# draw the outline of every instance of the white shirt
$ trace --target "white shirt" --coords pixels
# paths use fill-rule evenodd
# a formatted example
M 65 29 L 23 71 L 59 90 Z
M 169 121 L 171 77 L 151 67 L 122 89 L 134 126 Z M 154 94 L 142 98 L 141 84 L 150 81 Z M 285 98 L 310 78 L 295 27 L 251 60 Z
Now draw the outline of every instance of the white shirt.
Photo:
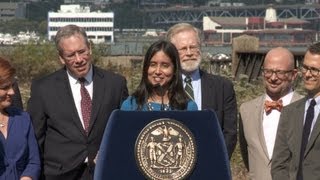
M 69 81 L 73 97 L 76 108 L 83 127 L 84 127 L 84 124 L 81 111 L 81 95 L 80 90 L 81 86 L 79 80 L 71 75 L 69 71 L 67 71 Z M 87 90 L 92 100 L 93 88 L 93 83 L 92 76 L 93 74 L 92 69 L 92 65 L 90 69 L 90 70 L 84 78 L 86 79 L 85 87 Z
M 320 96 L 319 96 L 315 98 L 314 98 L 316 102 L 316 104 L 314 108 L 314 117 L 312 122 L 310 131 L 309 138 L 310 139 L 312 132 L 313 129 L 317 120 L 318 114 L 319 116 L 320 108 Z M 309 106 L 312 99 L 313 98 L 311 98 L 307 100 L 305 106 L 304 121 L 305 123 L 305 121 L 307 110 Z
M 271 160 L 274 147 L 276 136 L 277 130 L 281 112 L 275 109 L 272 109 L 268 116 L 264 110 L 263 117 L 263 131 L 266 145 L 269 157 Z M 288 94 L 281 98 L 280 99 L 282 100 L 283 104 L 283 106 L 289 105 L 293 96 L 293 91 L 291 90 Z M 270 97 L 267 94 L 265 100 L 267 100 L 272 101 Z
M 190 76 L 192 80 L 192 84 L 194 95 L 194 100 L 197 105 L 199 111 L 200 110 L 202 109 L 201 104 L 202 104 L 201 93 L 201 81 L 199 69 L 197 70 L 190 75 Z M 182 74 L 183 84 L 184 88 L 186 84 L 184 80 L 186 76 L 187 75 Z

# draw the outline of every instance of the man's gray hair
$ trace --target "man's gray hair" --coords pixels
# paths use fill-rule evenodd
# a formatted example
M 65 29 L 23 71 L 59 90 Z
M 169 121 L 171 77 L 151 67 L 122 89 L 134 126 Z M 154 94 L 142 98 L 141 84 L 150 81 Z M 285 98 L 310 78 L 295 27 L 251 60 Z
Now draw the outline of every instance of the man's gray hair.
M 171 42 L 172 41 L 172 37 L 176 34 L 177 34 L 183 31 L 187 31 L 191 30 L 195 32 L 196 32 L 199 45 L 201 44 L 200 40 L 201 34 L 200 30 L 192 25 L 188 23 L 180 23 L 176 24 L 170 28 L 169 29 L 167 32 L 166 37 L 167 40 Z
M 57 50 L 58 50 L 60 54 L 62 50 L 59 44 L 62 39 L 70 37 L 77 34 L 81 35 L 85 40 L 85 42 L 89 48 L 90 44 L 88 40 L 87 35 L 84 29 L 83 28 L 76 25 L 74 25 L 70 24 L 72 25 L 67 25 L 63 27 L 60 28 L 57 33 L 55 37 L 55 43 Z

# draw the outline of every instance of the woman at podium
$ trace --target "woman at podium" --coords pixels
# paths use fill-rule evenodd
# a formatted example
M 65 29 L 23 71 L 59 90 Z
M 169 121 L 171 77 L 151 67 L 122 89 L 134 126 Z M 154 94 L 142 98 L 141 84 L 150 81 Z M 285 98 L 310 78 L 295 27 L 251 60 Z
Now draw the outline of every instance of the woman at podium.
M 152 44 L 148 49 L 144 58 L 142 77 L 140 83 L 134 93 L 125 100 L 121 106 L 121 110 L 133 111 L 137 110 L 146 111 L 189 110 L 198 110 L 196 103 L 188 96 L 183 87 L 180 62 L 178 50 L 176 48 L 172 43 L 164 40 L 159 40 Z

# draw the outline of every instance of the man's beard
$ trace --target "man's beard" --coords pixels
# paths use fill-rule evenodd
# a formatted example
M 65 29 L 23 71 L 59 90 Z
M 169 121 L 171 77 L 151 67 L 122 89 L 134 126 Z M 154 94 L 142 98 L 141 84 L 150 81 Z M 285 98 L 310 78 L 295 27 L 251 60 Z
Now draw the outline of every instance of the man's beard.
M 197 58 L 196 60 L 192 59 L 194 60 L 182 61 L 181 63 L 181 67 L 184 72 L 190 73 L 198 69 L 200 65 L 201 61 L 201 57 Z

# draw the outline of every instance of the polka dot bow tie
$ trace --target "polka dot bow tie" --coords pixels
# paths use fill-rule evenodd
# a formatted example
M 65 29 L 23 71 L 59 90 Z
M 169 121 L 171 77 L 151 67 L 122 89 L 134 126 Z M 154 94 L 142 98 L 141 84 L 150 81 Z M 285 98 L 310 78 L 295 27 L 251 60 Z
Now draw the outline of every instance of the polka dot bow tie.
M 270 101 L 266 100 L 264 104 L 265 110 L 268 115 L 273 109 L 274 109 L 278 110 L 280 113 L 283 107 L 283 104 L 281 99 L 277 101 Z

